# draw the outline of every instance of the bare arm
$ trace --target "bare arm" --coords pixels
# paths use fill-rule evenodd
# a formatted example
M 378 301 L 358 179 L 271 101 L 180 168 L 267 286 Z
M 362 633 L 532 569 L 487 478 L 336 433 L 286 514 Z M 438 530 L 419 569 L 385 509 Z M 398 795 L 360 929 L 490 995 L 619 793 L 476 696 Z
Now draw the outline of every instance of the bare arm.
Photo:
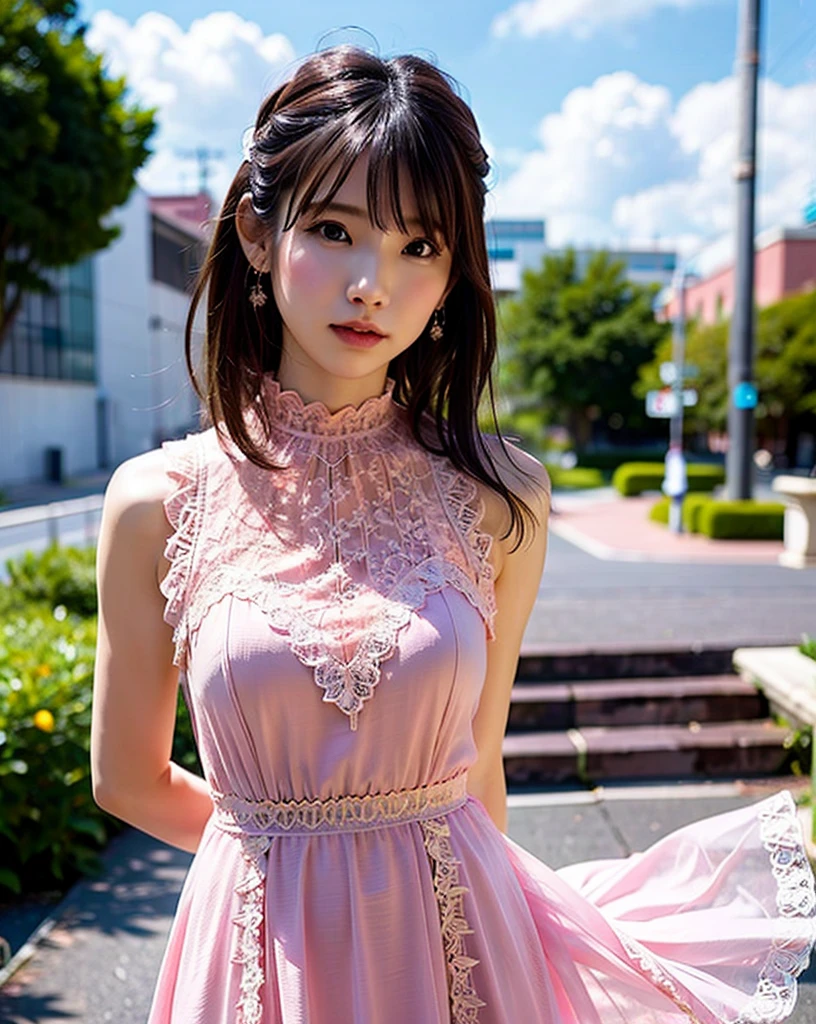
M 505 833 L 507 829 L 507 796 L 502 747 L 508 718 L 510 701 L 523 635 L 537 596 L 546 557 L 550 503 L 549 495 L 550 485 L 546 469 L 535 459 L 514 446 L 508 445 L 517 461 L 539 485 L 532 484 L 505 465 L 505 482 L 531 506 L 539 521 L 538 527 L 529 529 L 523 544 L 510 554 L 512 536 L 501 544 L 501 561 L 495 581 L 496 612 L 494 641 L 488 645 L 487 672 L 473 727 L 478 756 L 469 772 L 468 791 L 481 800 L 497 827 Z M 497 448 L 493 456 L 502 458 Z
M 188 852 L 195 852 L 213 808 L 206 781 L 170 761 L 178 695 L 178 668 L 173 665 L 172 629 L 163 619 L 165 600 L 158 587 L 167 565 L 163 556 L 164 544 L 171 531 L 161 504 L 171 484 L 165 472 L 165 456 L 161 448 L 126 461 L 114 472 L 105 493 L 97 553 L 97 582 L 99 602 L 98 636 L 94 676 L 91 735 L 91 770 L 94 799 L 100 807 L 154 837 Z

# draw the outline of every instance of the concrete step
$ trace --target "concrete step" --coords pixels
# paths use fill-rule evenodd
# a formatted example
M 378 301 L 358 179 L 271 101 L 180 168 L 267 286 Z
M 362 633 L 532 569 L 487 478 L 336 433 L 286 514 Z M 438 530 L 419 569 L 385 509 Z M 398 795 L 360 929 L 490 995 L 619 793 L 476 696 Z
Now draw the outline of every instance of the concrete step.
M 666 642 L 653 650 L 633 650 L 631 643 L 604 644 L 602 648 L 584 646 L 554 651 L 525 645 L 519 660 L 517 678 L 518 682 L 549 682 L 558 683 L 572 681 L 716 675 L 733 673 L 733 647 L 707 647 L 702 645 L 692 650 L 687 644 Z
M 768 715 L 768 702 L 759 690 L 735 675 L 601 680 L 588 682 L 554 683 L 519 682 L 513 687 L 508 722 L 508 732 L 559 730 L 597 726 L 686 725 L 690 722 L 716 722 L 762 718 Z
M 591 784 L 615 780 L 639 779 L 752 777 L 779 773 L 787 763 L 788 751 L 783 746 L 791 731 L 768 720 L 679 725 L 598 727 L 529 733 L 507 733 L 502 746 L 508 787 L 521 787 L 580 782 Z

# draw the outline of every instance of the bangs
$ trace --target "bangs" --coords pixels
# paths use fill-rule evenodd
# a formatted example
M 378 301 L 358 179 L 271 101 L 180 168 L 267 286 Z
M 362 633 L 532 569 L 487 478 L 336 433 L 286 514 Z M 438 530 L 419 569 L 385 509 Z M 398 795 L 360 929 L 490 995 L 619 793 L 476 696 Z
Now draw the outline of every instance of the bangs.
M 441 239 L 449 250 L 454 251 L 460 217 L 457 195 L 461 168 L 451 145 L 446 145 L 439 125 L 418 123 L 408 112 L 372 104 L 352 121 L 342 117 L 304 140 L 293 163 L 295 167 L 309 169 L 292 177 L 290 196 L 283 229 L 287 230 L 309 210 L 319 217 L 333 201 L 358 159 L 368 153 L 367 208 L 370 223 L 382 231 L 390 231 L 395 225 L 403 235 L 414 233 L 407 223 L 400 186 L 400 171 L 404 172 L 413 191 L 417 215 L 424 233 L 431 239 Z

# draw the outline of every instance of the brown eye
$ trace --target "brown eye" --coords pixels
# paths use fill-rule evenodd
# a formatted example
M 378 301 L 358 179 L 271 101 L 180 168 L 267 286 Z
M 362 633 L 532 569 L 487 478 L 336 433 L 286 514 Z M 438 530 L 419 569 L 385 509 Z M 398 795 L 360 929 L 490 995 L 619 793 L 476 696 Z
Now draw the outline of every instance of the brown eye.
M 406 251 L 416 247 L 425 247 L 425 251 L 417 251 L 409 252 L 409 255 L 427 258 L 435 255 L 439 255 L 439 250 L 429 239 L 417 239 L 406 246 Z

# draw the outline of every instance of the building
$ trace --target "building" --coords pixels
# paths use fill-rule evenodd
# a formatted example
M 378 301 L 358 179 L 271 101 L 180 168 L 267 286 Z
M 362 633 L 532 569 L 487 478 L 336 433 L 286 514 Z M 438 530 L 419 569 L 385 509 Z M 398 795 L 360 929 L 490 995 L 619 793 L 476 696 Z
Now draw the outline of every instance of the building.
M 5 442 L 0 451 L 0 485 L 62 478 L 109 468 L 188 430 L 198 429 L 199 402 L 189 382 L 184 356 L 183 332 L 189 303 L 189 287 L 205 252 L 209 208 L 207 196 L 153 198 L 137 187 L 127 203 L 110 217 L 122 228 L 119 238 L 106 249 L 71 267 L 50 272 L 53 295 L 29 294 L 0 350 L 0 432 Z
M 485 225 L 490 270 L 494 293 L 499 298 L 517 294 L 521 287 L 523 270 L 539 270 L 546 255 L 562 255 L 565 249 L 549 249 L 546 242 L 546 226 L 544 220 L 513 220 L 491 219 Z M 624 262 L 626 276 L 631 281 L 645 284 L 656 283 L 663 287 L 670 283 L 676 264 L 676 252 L 653 249 L 610 249 L 605 250 L 612 259 Z M 583 275 L 590 260 L 598 248 L 575 248 L 576 266 L 579 274 Z
M 803 228 L 774 228 L 757 235 L 755 247 L 755 300 L 759 308 L 770 305 L 791 294 L 816 289 L 816 225 Z M 685 309 L 687 317 L 706 324 L 713 324 L 731 317 L 734 306 L 735 285 L 733 264 L 729 264 L 702 278 L 688 278 L 685 294 Z M 666 293 L 660 315 L 665 319 L 672 319 L 676 316 L 677 300 L 672 290 Z

